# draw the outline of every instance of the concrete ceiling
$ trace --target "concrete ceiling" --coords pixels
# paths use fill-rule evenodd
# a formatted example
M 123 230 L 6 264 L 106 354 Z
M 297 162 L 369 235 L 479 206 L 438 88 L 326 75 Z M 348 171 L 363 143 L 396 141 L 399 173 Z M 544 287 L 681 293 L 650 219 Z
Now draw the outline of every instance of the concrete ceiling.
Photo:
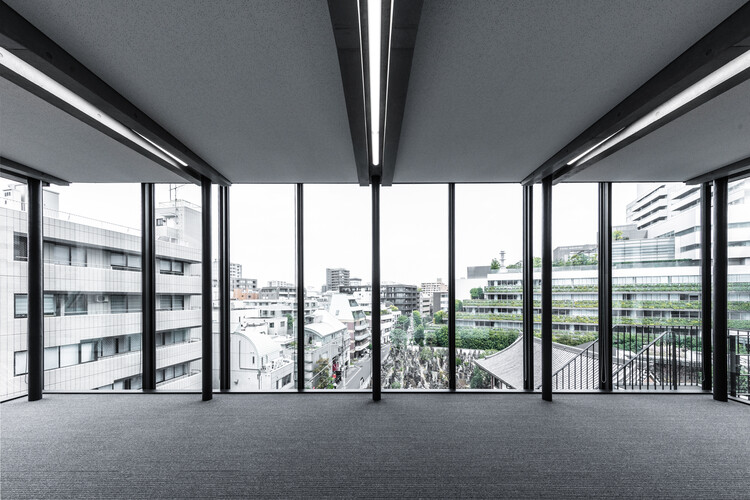
M 234 183 L 358 183 L 336 48 L 327 2 L 320 0 L 298 1 L 254 0 L 250 2 L 190 0 L 5 0 L 8 5 Z M 699 0 L 621 0 L 617 2 L 496 0 L 450 1 L 424 1 L 415 48 L 393 183 L 519 182 L 743 4 L 743 0 Z M 7 81 L 0 79 L 0 155 L 73 182 L 178 181 L 177 176 Z M 651 181 L 684 180 L 748 155 L 748 83 L 742 84 L 575 176 L 572 181 L 615 180 Z
M 0 77 L 0 155 L 28 166 L 71 182 L 179 182 L 183 182 L 179 176 L 147 159 L 134 151 L 54 106 Z
M 291 2 L 256 0 L 251 2 L 184 0 L 56 0 L 11 0 L 6 3 L 233 182 L 358 182 L 336 48 L 327 4 L 324 0 Z
M 635 179 L 647 179 L 651 181 L 683 181 L 750 156 L 750 81 L 746 81 L 629 145 L 608 157 L 596 163 L 569 179 L 573 181 L 629 181 Z
M 529 2 L 524 0 L 478 1 L 428 1 L 424 3 L 415 48 L 394 182 L 462 182 L 520 181 L 742 5 L 744 0 L 711 0 L 709 9 L 705 0 L 681 0 L 655 1 L 633 0 L 594 2 L 587 0 Z

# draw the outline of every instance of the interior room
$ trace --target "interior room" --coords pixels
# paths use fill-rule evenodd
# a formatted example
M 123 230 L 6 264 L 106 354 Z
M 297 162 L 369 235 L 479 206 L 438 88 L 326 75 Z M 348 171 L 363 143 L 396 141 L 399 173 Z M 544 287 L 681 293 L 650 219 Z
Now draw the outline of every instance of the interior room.
M 620 497 L 741 498 L 750 496 L 750 4 L 745 0 L 494 0 L 0 0 L 0 497 L 12 499 L 111 498 L 325 498 L 329 497 L 524 498 Z

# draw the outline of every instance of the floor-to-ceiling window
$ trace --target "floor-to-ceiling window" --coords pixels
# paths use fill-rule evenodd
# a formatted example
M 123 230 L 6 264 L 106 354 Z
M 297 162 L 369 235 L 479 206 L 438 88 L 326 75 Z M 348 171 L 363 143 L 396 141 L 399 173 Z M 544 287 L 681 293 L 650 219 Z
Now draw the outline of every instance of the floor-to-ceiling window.
M 312 309 L 305 325 L 305 389 L 339 389 L 358 390 L 372 387 L 372 340 L 371 225 L 370 188 L 355 185 L 304 185 L 304 254 L 305 286 Z M 395 316 L 390 310 L 383 310 L 381 317 L 381 338 L 384 346 L 389 343 Z
M 141 388 L 141 261 L 140 184 L 73 184 L 69 186 L 45 188 L 43 193 L 44 213 L 43 223 L 44 299 L 44 390 L 74 390 L 105 389 L 124 390 Z M 16 296 L 16 316 L 18 316 L 25 297 Z
M 613 390 L 672 390 L 684 386 L 700 387 L 702 378 L 701 341 L 701 220 L 700 186 L 677 183 L 613 184 L 612 218 L 613 356 Z
M 296 389 L 297 316 L 296 243 L 295 230 L 296 200 L 295 185 L 237 185 L 229 187 L 230 236 L 229 301 L 230 321 L 229 325 L 230 365 L 229 389 L 233 391 L 271 391 Z M 218 289 L 213 303 L 215 320 L 218 316 Z M 218 386 L 218 359 L 214 365 L 214 385 Z M 214 334 L 214 350 L 218 350 L 219 338 Z M 312 313 L 313 298 L 305 299 Z M 218 270 L 218 260 L 214 260 L 213 267 Z
M 396 185 L 381 188 L 381 307 L 390 311 L 395 317 L 389 340 L 384 346 L 381 362 L 382 389 L 445 389 L 449 388 L 448 290 L 434 285 L 448 282 L 448 187 L 444 185 Z
M 2 371 L 0 391 L 0 401 L 27 393 L 27 382 L 28 362 L 26 305 L 28 288 L 27 261 L 28 257 L 27 244 L 27 195 L 26 185 L 0 176 L 0 188 L 2 192 L 0 203 L 0 366 Z
M 552 383 L 553 390 L 599 390 L 598 360 L 598 248 L 597 241 L 598 219 L 598 186 L 594 184 L 558 184 L 553 187 L 552 198 L 552 335 L 553 344 Z
M 730 182 L 728 188 L 728 298 L 728 378 L 728 392 L 730 396 L 750 400 L 750 178 Z
M 156 320 L 155 342 L 156 346 L 156 390 L 200 390 L 202 363 L 201 270 L 202 254 L 201 187 L 193 184 L 160 184 L 155 186 Z
M 522 189 L 520 185 L 500 184 L 459 184 L 455 186 L 456 242 L 456 389 L 508 389 L 523 390 L 522 297 Z M 431 285 L 435 291 L 447 291 L 447 283 L 438 282 Z

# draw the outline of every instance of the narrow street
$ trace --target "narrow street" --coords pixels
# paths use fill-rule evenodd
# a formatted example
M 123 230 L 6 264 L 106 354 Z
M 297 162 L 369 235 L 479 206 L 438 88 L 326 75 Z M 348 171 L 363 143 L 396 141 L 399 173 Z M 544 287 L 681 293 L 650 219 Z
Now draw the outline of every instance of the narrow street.
M 371 377 L 372 369 L 372 356 L 366 356 L 366 357 L 359 359 L 350 366 L 344 377 L 345 381 L 344 389 L 355 390 L 366 388 Z M 381 349 L 381 361 L 386 359 L 390 351 L 390 345 L 384 345 Z

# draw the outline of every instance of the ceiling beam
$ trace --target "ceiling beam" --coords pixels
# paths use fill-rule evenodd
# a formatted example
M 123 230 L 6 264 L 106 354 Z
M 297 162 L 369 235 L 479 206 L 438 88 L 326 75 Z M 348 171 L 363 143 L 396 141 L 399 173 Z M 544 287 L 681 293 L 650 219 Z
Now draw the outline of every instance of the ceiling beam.
M 5 3 L 0 0 L 0 45 L 24 61 L 62 85 L 122 124 L 173 154 L 189 166 L 173 165 L 160 159 L 143 148 L 113 132 L 107 127 L 92 119 L 84 120 L 88 124 L 159 164 L 193 182 L 199 182 L 202 176 L 208 177 L 212 182 L 223 185 L 232 184 L 229 180 L 91 71 Z M 80 119 L 83 112 L 73 112 L 72 106 L 62 104 L 62 100 L 32 84 L 9 70 L 4 70 L 2 76 L 25 88 L 54 105 Z
M 521 182 L 525 185 L 536 183 L 551 174 L 559 182 L 577 173 L 647 133 L 652 131 L 702 103 L 706 99 L 697 99 L 695 104 L 691 103 L 656 123 L 645 132 L 630 140 L 626 140 L 585 164 L 569 166 L 569 162 L 637 120 L 749 49 L 744 44 L 750 35 L 750 3 L 749 1 L 669 64 L 663 69 L 545 162 Z M 712 91 L 707 98 L 712 98 L 747 79 L 750 75 L 746 71 Z
M 20 178 L 25 180 L 30 178 L 39 180 L 45 183 L 66 186 L 70 184 L 68 181 L 62 179 L 25 165 L 2 156 L 0 156 L 0 173 L 11 176 L 16 180 Z
M 686 181 L 686 184 L 692 185 L 695 184 L 700 184 L 724 177 L 730 178 L 747 177 L 750 173 L 750 157 L 746 157 L 742 159 L 725 166 L 716 169 L 712 171 L 692 178 Z
M 385 115 L 383 135 L 382 174 L 382 186 L 389 186 L 393 183 L 407 94 L 411 68 L 423 2 L 423 0 L 393 1 L 392 24 L 389 58 L 387 72 L 383 72 L 387 83 L 386 99 L 381 100 L 385 106 Z
M 353 148 L 358 180 L 361 186 L 369 186 L 369 162 L 363 65 L 363 56 L 359 25 L 359 13 L 356 2 L 345 0 L 328 0 L 329 11 L 338 54 L 340 68 Z

